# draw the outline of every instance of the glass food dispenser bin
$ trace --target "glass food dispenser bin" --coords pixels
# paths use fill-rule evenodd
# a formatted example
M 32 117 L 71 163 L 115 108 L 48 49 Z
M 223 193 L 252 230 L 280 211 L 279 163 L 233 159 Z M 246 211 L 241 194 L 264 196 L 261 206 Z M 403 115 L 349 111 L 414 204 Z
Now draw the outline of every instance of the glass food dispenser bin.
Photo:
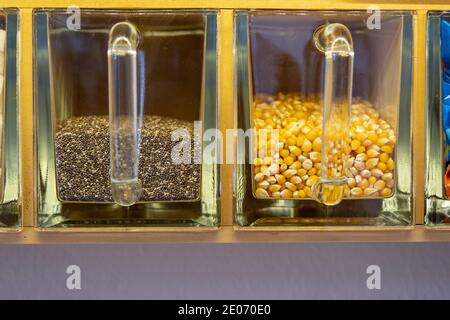
M 427 110 L 426 168 L 426 186 L 425 190 L 426 206 L 425 223 L 430 226 L 450 226 L 450 220 L 450 131 L 450 73 L 449 69 L 450 63 L 450 16 L 448 12 L 437 11 L 428 13 L 427 48 Z
M 55 227 L 86 227 L 195 226 L 216 227 L 219 220 L 219 174 L 217 162 L 214 157 L 208 161 L 202 161 L 203 150 L 213 142 L 202 141 L 204 130 L 217 127 L 216 48 L 217 13 L 211 10 L 116 10 L 76 9 L 69 13 L 62 9 L 42 9 L 34 11 L 36 76 L 35 86 L 38 174 L 38 226 L 42 228 Z
M 411 144 L 410 137 L 412 45 L 412 12 L 381 12 L 374 22 L 373 16 L 365 12 L 275 11 L 251 10 L 237 12 L 235 16 L 237 79 L 236 83 L 237 125 L 241 131 L 238 135 L 234 198 L 235 221 L 239 226 L 370 227 L 412 226 L 411 199 Z
M 19 29 L 18 18 L 18 10 L 10 8 L 0 8 L 0 231 L 15 230 L 20 229 L 21 225 L 19 207 L 19 172 L 18 143 L 19 139 L 18 132 L 18 110 L 17 106 L 18 98 L 18 76 L 17 59 L 18 55 L 17 42 Z

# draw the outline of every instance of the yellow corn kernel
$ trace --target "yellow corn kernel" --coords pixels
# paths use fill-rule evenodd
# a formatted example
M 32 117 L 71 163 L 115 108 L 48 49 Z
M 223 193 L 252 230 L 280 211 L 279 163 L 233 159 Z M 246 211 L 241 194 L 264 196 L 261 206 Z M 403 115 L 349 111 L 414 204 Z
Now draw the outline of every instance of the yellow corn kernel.
M 302 133 L 306 135 L 308 133 L 312 130 L 310 126 L 309 125 L 305 125 L 301 130 Z
M 350 194 L 353 196 L 361 196 L 363 193 L 362 189 L 359 187 L 355 187 L 350 190 Z
M 297 172 L 297 170 L 293 169 L 288 169 L 286 170 L 282 173 L 285 178 L 289 178 L 296 174 Z
M 309 131 L 306 135 L 306 138 L 311 141 L 314 141 L 318 136 L 317 132 L 315 131 L 317 130 L 313 130 Z
M 386 164 L 388 169 L 392 171 L 393 169 L 394 171 L 395 165 L 395 164 L 392 158 L 390 158 L 387 162 Z
M 306 170 L 310 170 L 313 166 L 313 162 L 309 159 L 305 159 L 302 164 L 302 167 Z
M 378 138 L 377 134 L 373 133 L 371 133 L 368 135 L 368 139 L 373 143 L 376 143 L 378 139 Z
M 389 136 L 389 140 L 388 144 L 395 144 L 396 140 L 396 137 L 394 135 L 390 135 L 392 136 Z
M 279 159 L 278 158 L 277 163 L 280 165 L 284 164 L 284 160 L 283 159 Z
M 307 174 L 310 176 L 316 175 L 317 174 L 317 170 L 314 168 L 310 168 L 312 169 L 308 170 Z
M 261 169 L 260 166 L 256 166 L 255 165 L 254 170 L 255 175 L 256 173 L 260 173 Z
M 281 174 L 275 174 L 275 177 L 278 184 L 282 185 L 286 182 L 286 178 Z
M 389 138 L 385 137 L 381 137 L 383 138 L 379 138 L 377 141 L 377 145 L 380 146 L 382 146 L 390 143 L 391 141 L 390 142 Z
M 310 187 L 308 186 L 306 186 L 303 191 L 305 192 L 306 196 L 310 197 L 312 196 L 312 192 Z
M 356 186 L 356 182 L 354 178 L 348 178 L 347 182 L 347 186 L 350 188 L 352 188 Z
M 301 135 L 298 136 L 296 141 L 296 145 L 299 147 L 301 147 L 303 144 L 305 140 L 305 136 L 301 134 Z
M 292 176 L 289 180 L 289 182 L 295 185 L 299 184 L 303 181 L 302 180 L 299 176 L 295 175 L 296 176 Z
M 319 177 L 315 175 L 311 176 L 307 179 L 306 184 L 309 188 L 310 187 L 316 183 L 319 179 Z
M 383 171 L 386 171 L 387 170 L 387 166 L 386 163 L 382 162 L 380 162 L 377 164 L 377 168 L 378 168 Z
M 269 175 L 273 175 L 279 172 L 280 170 L 280 166 L 278 164 L 274 163 L 275 164 L 271 164 L 268 169 L 269 171 Z
M 322 163 L 318 162 L 314 164 L 314 168 L 319 171 L 321 168 L 321 164 Z
M 312 146 L 314 151 L 320 152 L 321 150 L 321 139 L 320 137 L 316 137 L 318 138 L 314 139 Z
M 370 176 L 368 179 L 370 185 L 374 185 L 375 184 L 377 180 L 374 176 Z
M 377 180 L 375 184 L 374 182 L 374 188 L 375 188 L 381 191 L 382 190 L 384 189 L 386 184 L 385 181 L 381 180 L 378 180 L 378 182 Z
M 299 190 L 298 192 L 298 196 L 301 198 L 305 198 L 306 196 L 306 194 L 304 190 Z
M 270 185 L 270 183 L 266 180 L 264 180 L 257 184 L 257 187 L 260 188 L 267 189 Z
M 281 185 L 276 184 L 272 184 L 268 189 L 271 193 L 279 191 L 281 189 Z
M 312 145 L 310 141 L 306 139 L 305 139 L 302 145 L 302 150 L 307 153 L 308 152 L 310 152 L 312 148 Z
M 363 142 L 366 138 L 367 136 L 363 133 L 360 132 L 356 134 L 355 138 L 361 142 Z
M 385 188 L 381 190 L 381 195 L 384 197 L 386 197 L 392 194 L 390 193 L 392 192 L 390 188 Z
M 293 164 L 294 163 L 294 159 L 290 156 L 286 156 L 288 157 L 284 158 L 284 163 L 289 166 Z
M 279 153 L 281 157 L 286 158 L 288 156 L 289 156 L 290 153 L 289 150 L 285 149 L 281 149 Z
M 389 159 L 390 158 L 388 154 L 386 153 L 382 153 L 379 158 L 381 162 L 382 162 L 386 163 Z
M 299 169 L 303 166 L 302 165 L 300 161 L 296 161 L 288 168 L 297 170 Z
M 363 141 L 362 145 L 365 147 L 370 147 L 368 146 L 372 145 L 372 141 L 369 139 L 367 139 Z
M 314 162 L 320 162 L 321 158 L 321 153 L 319 152 L 314 151 L 309 153 L 309 158 Z
M 383 175 L 383 170 L 382 170 L 379 168 L 375 168 L 371 170 L 371 174 L 375 177 L 377 178 L 381 178 Z
M 358 154 L 363 153 L 364 153 L 366 149 L 365 148 L 364 146 L 361 146 L 359 147 L 354 151 Z
M 361 143 L 359 140 L 352 140 L 351 143 L 351 149 L 354 150 L 355 150 L 360 147 Z
M 307 174 L 307 171 L 305 169 L 301 168 L 297 170 L 297 175 L 301 177 L 302 177 Z
M 292 183 L 288 182 L 285 183 L 286 188 L 293 192 L 297 190 L 296 185 Z
M 379 151 L 378 153 L 377 151 L 373 149 L 371 149 L 367 150 L 367 153 L 366 153 L 369 158 L 374 158 L 378 156 L 379 155 Z
M 366 154 L 364 153 L 361 153 L 357 154 L 357 155 L 355 159 L 357 161 L 366 161 L 368 158 Z
M 366 168 L 370 170 L 371 169 L 375 168 L 377 165 L 379 161 L 379 159 L 377 158 L 371 158 L 366 161 Z
M 291 190 L 287 189 L 283 189 L 285 190 L 281 191 L 281 198 L 292 198 L 292 194 L 293 195 Z
M 376 196 L 378 194 L 378 190 L 374 188 L 369 187 L 365 189 L 364 188 L 363 194 L 366 196 Z
M 271 184 L 275 184 L 277 182 L 275 177 L 273 176 L 269 176 L 267 179 L 267 181 Z
M 291 145 L 295 145 L 297 141 L 298 140 L 294 137 L 292 136 L 287 139 L 287 144 L 291 146 Z
M 298 147 L 294 145 L 295 146 L 289 146 L 289 149 L 291 153 L 298 157 L 298 156 L 302 154 L 302 150 Z
M 264 174 L 260 172 L 256 174 L 255 173 L 254 179 L 256 182 L 260 182 L 264 180 Z
M 257 188 L 255 192 L 255 196 L 258 198 L 265 198 L 269 197 L 269 195 L 267 191 L 265 189 L 261 188 Z
M 363 179 L 358 185 L 360 188 L 365 189 L 369 187 L 369 181 L 367 179 Z
M 393 152 L 393 148 L 389 145 L 384 145 L 382 146 L 381 147 L 381 151 L 386 152 L 384 153 L 391 154 Z

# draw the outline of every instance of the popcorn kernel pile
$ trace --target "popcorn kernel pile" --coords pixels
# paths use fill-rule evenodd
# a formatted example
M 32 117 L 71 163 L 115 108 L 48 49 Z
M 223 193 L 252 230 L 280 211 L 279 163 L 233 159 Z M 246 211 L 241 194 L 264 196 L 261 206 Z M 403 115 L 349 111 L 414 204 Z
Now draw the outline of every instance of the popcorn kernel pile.
M 312 198 L 312 187 L 320 178 L 322 143 L 321 139 L 322 123 L 321 107 L 318 101 L 304 100 L 299 94 L 287 94 L 279 93 L 275 96 L 257 95 L 254 99 L 254 127 L 256 131 L 256 156 L 261 155 L 260 149 L 266 151 L 265 157 L 255 157 L 253 166 L 254 182 L 254 194 L 256 198 Z M 350 150 L 346 165 L 348 181 L 345 191 L 345 197 L 387 197 L 391 195 L 394 184 L 393 173 L 395 166 L 393 158 L 396 139 L 394 130 L 379 114 L 368 101 L 355 100 L 351 107 Z M 270 129 L 278 129 L 278 136 L 273 138 L 270 134 Z M 267 136 L 261 139 L 262 132 Z

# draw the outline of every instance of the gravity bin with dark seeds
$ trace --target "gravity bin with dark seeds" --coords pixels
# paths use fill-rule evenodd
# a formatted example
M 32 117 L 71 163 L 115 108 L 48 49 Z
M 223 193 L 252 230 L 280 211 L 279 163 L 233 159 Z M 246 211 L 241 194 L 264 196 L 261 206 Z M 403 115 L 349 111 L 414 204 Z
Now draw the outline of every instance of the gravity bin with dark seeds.
M 202 142 L 204 130 L 217 127 L 216 48 L 217 13 L 210 10 L 113 10 L 84 9 L 72 13 L 57 8 L 34 11 L 36 32 L 35 37 L 36 80 L 35 88 L 37 120 L 38 196 L 39 200 L 38 223 L 40 228 L 61 227 L 117 227 L 136 228 L 152 226 L 189 227 L 216 227 L 219 221 L 219 174 L 217 161 L 203 162 L 203 150 L 212 142 Z

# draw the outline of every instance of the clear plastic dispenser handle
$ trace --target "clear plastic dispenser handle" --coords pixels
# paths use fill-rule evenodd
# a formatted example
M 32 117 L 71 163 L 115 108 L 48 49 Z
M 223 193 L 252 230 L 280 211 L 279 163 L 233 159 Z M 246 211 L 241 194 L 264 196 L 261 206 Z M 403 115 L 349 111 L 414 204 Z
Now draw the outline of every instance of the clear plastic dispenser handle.
M 326 205 L 336 205 L 342 201 L 347 182 L 346 171 L 346 164 L 350 149 L 350 142 L 349 138 L 350 126 L 349 122 L 352 96 L 352 86 L 354 53 L 351 33 L 345 25 L 337 23 L 333 23 L 320 26 L 315 31 L 313 37 L 316 48 L 325 54 L 325 68 L 322 122 L 322 154 L 320 179 L 313 187 L 313 196 L 315 200 Z
M 129 22 L 121 22 L 114 25 L 109 32 L 108 55 L 109 111 L 110 157 L 111 173 L 110 173 L 112 193 L 114 201 L 121 206 L 131 206 L 139 200 L 142 191 L 140 179 L 138 179 L 140 146 L 141 112 L 138 108 L 137 75 L 137 49 L 140 38 L 137 28 Z

